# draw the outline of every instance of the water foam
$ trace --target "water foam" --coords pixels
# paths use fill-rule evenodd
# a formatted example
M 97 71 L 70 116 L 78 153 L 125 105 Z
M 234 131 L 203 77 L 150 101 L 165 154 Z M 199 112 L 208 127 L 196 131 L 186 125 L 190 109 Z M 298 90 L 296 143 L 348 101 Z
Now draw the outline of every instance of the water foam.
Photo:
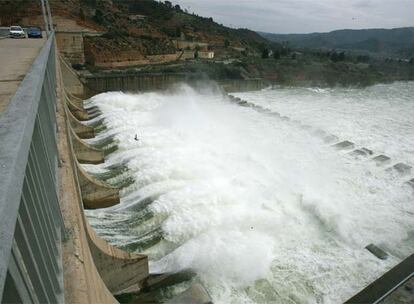
M 400 160 L 414 165 L 414 135 L 413 128 L 414 106 L 414 82 L 398 82 L 391 85 L 382 84 L 362 89 L 351 89 L 285 88 L 257 92 L 237 93 L 236 96 L 281 113 L 292 118 L 322 129 L 343 138 L 349 139 L 361 145 L 369 146 L 374 150 Z
M 105 165 L 125 161 L 136 183 L 124 190 L 121 205 L 108 210 L 87 212 L 97 230 L 115 244 L 135 240 L 149 233 L 160 233 L 161 241 L 145 249 L 151 260 L 151 270 L 157 272 L 193 269 L 212 295 L 215 303 L 334 303 L 343 301 L 410 253 L 414 246 L 412 237 L 414 210 L 411 192 L 400 187 L 400 181 L 371 164 L 356 162 L 340 155 L 304 130 L 294 128 L 288 123 L 230 103 L 222 95 L 208 92 L 198 93 L 185 85 L 173 92 L 136 94 L 108 93 L 95 96 L 90 103 L 102 109 L 108 129 L 106 133 L 115 134 L 120 149 L 109 156 Z M 378 260 L 363 248 L 370 243 L 379 244 L 392 254 L 386 262 Z M 141 223 L 133 218 L 140 206 L 154 218 Z M 107 232 L 118 229 L 130 236 L 128 238 Z M 120 212 L 122 221 L 107 220 L 113 214 L 115 219 Z M 142 204 L 144 197 L 152 197 L 147 206 Z M 127 225 L 122 222 L 129 213 L 130 219 Z M 133 140 L 136 133 L 139 140 Z

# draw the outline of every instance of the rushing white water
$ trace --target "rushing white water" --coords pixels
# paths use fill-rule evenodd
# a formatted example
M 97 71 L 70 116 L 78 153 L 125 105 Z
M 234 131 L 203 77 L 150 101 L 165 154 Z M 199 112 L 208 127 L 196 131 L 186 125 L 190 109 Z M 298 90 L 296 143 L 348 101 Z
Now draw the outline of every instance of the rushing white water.
M 406 179 L 390 173 L 368 160 L 358 160 L 325 144 L 321 139 L 285 121 L 229 102 L 227 98 L 217 93 L 205 91 L 199 93 L 184 85 L 168 93 L 148 93 L 135 95 L 113 92 L 92 97 L 92 104 L 100 106 L 108 128 L 100 137 L 114 134 L 120 148 L 108 157 L 104 165 L 88 166 L 88 170 L 102 173 L 109 164 L 125 163 L 129 171 L 120 177 L 133 176 L 135 183 L 122 190 L 121 205 L 106 210 L 88 211 L 90 221 L 100 234 L 114 244 L 149 254 L 152 272 L 176 271 L 193 269 L 216 303 L 338 303 L 344 301 L 414 251 L 414 207 L 412 190 L 401 185 Z M 343 138 L 355 141 L 413 164 L 414 123 L 413 83 L 379 86 L 367 89 L 315 91 L 304 89 L 279 89 L 260 92 L 237 94 L 245 99 L 309 123 Z M 370 243 L 378 245 L 391 255 L 386 261 L 380 260 L 363 248 Z
M 347 139 L 351 139 L 361 145 L 369 146 L 376 151 L 412 164 L 414 157 L 414 134 L 413 130 L 414 114 L 414 82 L 402 82 L 391 85 L 378 85 L 364 89 L 316 89 L 310 88 L 266 90 L 261 92 L 244 93 L 234 94 L 243 99 L 276 111 L 282 114 L 332 133 Z

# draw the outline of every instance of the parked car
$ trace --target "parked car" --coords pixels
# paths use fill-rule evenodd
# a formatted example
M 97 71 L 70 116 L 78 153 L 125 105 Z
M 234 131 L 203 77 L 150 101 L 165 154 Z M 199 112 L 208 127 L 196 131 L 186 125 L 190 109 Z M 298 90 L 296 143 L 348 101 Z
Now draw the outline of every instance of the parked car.
M 23 29 L 19 26 L 11 26 L 9 32 L 9 36 L 12 38 L 25 38 L 26 36 L 26 35 Z
M 29 27 L 27 30 L 27 37 L 30 38 L 42 38 L 42 32 L 40 28 L 36 27 Z

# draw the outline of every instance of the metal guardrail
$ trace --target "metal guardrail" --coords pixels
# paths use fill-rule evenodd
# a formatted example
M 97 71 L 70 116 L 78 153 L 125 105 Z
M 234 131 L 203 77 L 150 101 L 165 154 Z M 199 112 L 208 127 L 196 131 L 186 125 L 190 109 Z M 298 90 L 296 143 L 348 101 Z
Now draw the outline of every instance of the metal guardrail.
M 409 280 L 414 277 L 414 254 L 413 254 L 407 258 L 387 272 L 379 278 L 366 287 L 364 289 L 347 301 L 346 300 L 345 304 L 349 304 L 370 303 L 375 304 L 380 303 L 384 300 Z
M 54 33 L 52 32 L 43 48 L 16 92 L 5 112 L 0 116 L 0 298 L 2 303 L 60 303 L 64 302 L 61 244 L 64 233 L 64 226 L 59 204 L 57 174 L 58 163 L 56 111 L 56 62 Z

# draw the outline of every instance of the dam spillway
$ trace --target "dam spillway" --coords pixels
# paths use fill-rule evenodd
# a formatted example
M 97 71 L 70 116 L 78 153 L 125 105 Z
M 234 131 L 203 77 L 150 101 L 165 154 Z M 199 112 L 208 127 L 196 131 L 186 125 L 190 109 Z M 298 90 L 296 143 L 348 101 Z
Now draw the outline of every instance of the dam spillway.
M 414 186 L 412 171 L 412 83 L 398 83 L 362 89 L 278 88 L 252 93 L 223 94 L 220 89 L 197 85 L 197 90 L 181 84 L 167 91 L 142 94 L 106 93 L 87 100 L 85 86 L 55 48 L 54 34 L 51 26 L 46 39 L 33 48 L 40 53 L 27 61 L 35 60 L 23 79 L 17 77 L 8 88 L 0 119 L 0 166 L 2 179 L 0 201 L 0 298 L 2 302 L 53 303 L 101 303 L 153 301 L 174 303 L 213 302 L 282 303 L 334 303 L 344 301 L 373 281 L 367 288 L 350 299 L 349 303 L 375 303 L 406 282 L 414 273 L 414 256 L 406 258 L 412 251 L 412 193 Z M 221 84 L 228 92 L 244 84 Z M 32 43 L 22 40 L 20 47 Z
M 74 59 L 73 52 L 83 56 L 82 32 L 55 32 L 48 0 L 41 2 L 44 20 L 44 39 L 1 40 L 0 105 L 0 297 L 1 303 L 191 303 L 336 303 L 349 299 L 347 303 L 376 303 L 387 297 L 387 303 L 399 302 L 414 285 L 414 255 L 406 258 L 412 251 L 413 144 L 412 117 L 413 84 L 403 82 L 364 89 L 277 88 L 253 93 L 240 92 L 261 89 L 270 83 L 261 79 L 221 79 L 219 87 L 212 88 L 184 74 L 96 73 L 79 75 L 66 60 Z M 108 93 L 89 98 L 93 94 L 109 90 L 132 91 L 140 94 Z M 408 281 L 401 293 L 393 292 Z M 196 89 L 176 82 L 196 85 Z M 222 92 L 239 92 L 227 95 Z
M 196 91 L 184 85 L 168 92 L 135 94 L 109 93 L 97 95 L 86 103 L 100 108 L 106 127 L 96 138 L 113 137 L 119 148 L 109 154 L 103 165 L 83 165 L 85 170 L 97 176 L 108 174 L 108 167 L 116 168 L 122 166 L 127 168 L 105 180 L 114 184 L 130 179 L 134 181 L 120 191 L 121 204 L 104 210 L 87 211 L 88 218 L 99 234 L 111 243 L 128 251 L 149 254 L 151 273 L 195 271 L 195 280 L 204 285 L 216 303 L 240 302 L 255 303 L 338 303 L 344 301 L 397 264 L 412 252 L 413 189 L 404 183 L 412 178 L 387 169 L 402 162 L 409 168 L 413 161 L 410 123 L 414 114 L 412 101 L 413 83 L 398 83 L 354 90 L 288 89 L 265 90 L 258 92 L 233 94 L 245 100 L 239 105 L 217 91 Z M 371 243 L 387 253 L 388 257 L 382 261 L 366 249 Z M 168 291 L 173 294 L 187 288 L 189 282 L 173 285 Z M 379 155 L 387 155 L 389 163 L 374 161 Z M 95 139 L 87 140 L 92 146 Z
M 132 287 L 137 289 L 148 276 L 148 260 L 145 255 L 129 253 L 114 247 L 98 236 L 90 226 L 84 214 L 87 203 L 93 203 L 93 208 L 101 208 L 119 203 L 119 189 L 96 181 L 79 167 L 78 160 L 90 163 L 103 162 L 103 157 L 98 150 L 85 146 L 76 133 L 87 138 L 94 136 L 94 130 L 83 126 L 77 119 L 69 115 L 70 111 L 88 112 L 83 108 L 83 101 L 72 96 L 73 101 L 68 99 L 70 87 L 77 86 L 78 94 L 83 87 L 73 72 L 62 64 L 64 70 L 73 74 L 73 79 L 63 76 L 60 67 L 62 61 L 55 47 L 55 34 L 51 28 L 46 31 L 47 39 L 34 43 L 29 40 L 15 44 L 5 43 L 1 44 L 10 54 L 17 46 L 30 51 L 22 52 L 21 60 L 26 60 L 25 64 L 13 70 L 8 65 L 1 77 L 22 72 L 21 67 L 27 68 L 24 78 L 20 76 L 5 86 L 7 90 L 1 101 L 4 110 L 0 115 L 0 173 L 2 180 L 0 191 L 0 299 L 2 303 L 115 303 L 114 294 Z M 39 52 L 35 57 L 31 48 Z M 69 108 L 72 101 L 77 107 Z

